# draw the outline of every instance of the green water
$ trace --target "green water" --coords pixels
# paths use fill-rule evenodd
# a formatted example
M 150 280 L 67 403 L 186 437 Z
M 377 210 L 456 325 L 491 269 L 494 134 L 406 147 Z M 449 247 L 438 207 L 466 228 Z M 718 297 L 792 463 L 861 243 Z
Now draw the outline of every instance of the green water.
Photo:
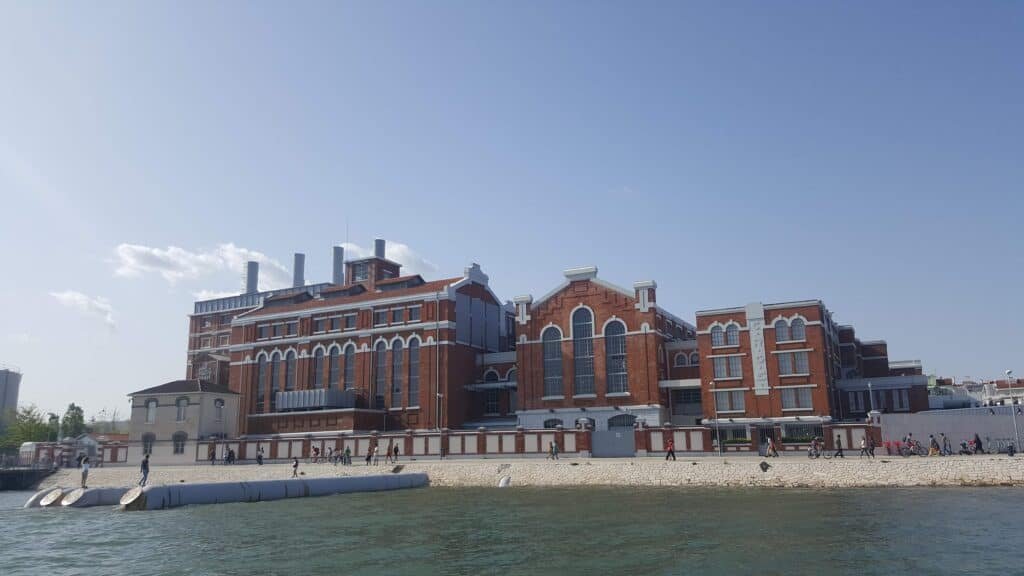
M 595 488 L 577 489 L 432 489 L 352 495 L 264 503 L 205 506 L 154 512 L 123 513 L 107 509 L 62 510 L 20 509 L 28 493 L 0 493 L 0 575 L 287 574 L 775 574 L 1024 574 L 1024 511 L 1019 488 L 854 490 L 654 489 Z

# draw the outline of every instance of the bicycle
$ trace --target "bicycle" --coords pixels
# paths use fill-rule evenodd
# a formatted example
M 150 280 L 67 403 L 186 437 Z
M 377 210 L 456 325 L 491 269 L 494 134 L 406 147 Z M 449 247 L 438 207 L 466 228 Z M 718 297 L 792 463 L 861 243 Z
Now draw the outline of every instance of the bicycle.
M 825 449 L 817 448 L 813 446 L 808 449 L 807 455 L 809 459 L 814 459 L 823 458 L 827 460 L 832 459 L 833 453 Z

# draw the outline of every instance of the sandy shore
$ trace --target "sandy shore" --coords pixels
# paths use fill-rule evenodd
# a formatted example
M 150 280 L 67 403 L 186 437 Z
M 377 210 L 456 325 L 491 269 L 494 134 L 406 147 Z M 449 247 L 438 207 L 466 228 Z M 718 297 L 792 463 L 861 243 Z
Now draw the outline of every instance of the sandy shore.
M 566 486 L 589 485 L 629 486 L 758 486 L 791 487 L 1024 486 L 1024 456 L 1012 459 L 1005 456 L 907 458 L 881 457 L 871 460 L 854 457 L 843 460 L 809 460 L 803 457 L 768 459 L 745 456 L 723 458 L 703 457 L 668 462 L 651 458 L 615 459 L 563 459 L 556 462 L 539 459 L 498 459 L 402 461 L 404 471 L 428 473 L 432 486 L 462 486 L 495 487 L 502 476 L 511 475 L 512 486 Z M 149 484 L 240 481 L 287 478 L 291 476 L 291 464 L 269 464 L 262 466 L 247 464 L 228 466 L 152 466 Z M 302 463 L 298 471 L 309 477 L 378 474 L 390 471 L 391 465 L 365 466 L 362 462 L 348 466 Z M 120 466 L 91 469 L 89 486 L 127 486 L 136 484 L 140 476 L 137 467 Z M 42 487 L 79 485 L 80 471 L 66 468 L 43 480 Z M 768 471 L 761 471 L 760 462 L 768 462 Z

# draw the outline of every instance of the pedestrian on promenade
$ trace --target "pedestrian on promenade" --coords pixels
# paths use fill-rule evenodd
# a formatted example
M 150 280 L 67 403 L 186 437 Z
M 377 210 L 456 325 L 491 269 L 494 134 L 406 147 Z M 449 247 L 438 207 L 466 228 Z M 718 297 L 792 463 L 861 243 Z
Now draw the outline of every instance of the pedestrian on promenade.
M 293 471 L 292 478 L 297 478 L 298 476 L 298 470 L 299 462 L 297 457 L 293 457 L 293 461 L 292 465 Z
M 769 436 L 768 438 L 766 455 L 769 457 L 779 457 L 777 450 L 776 444 L 773 436 Z
M 389 440 L 385 455 L 385 463 L 393 463 L 393 449 L 394 445 L 392 439 Z
M 674 439 L 671 437 L 669 437 L 666 444 L 667 449 L 665 458 L 666 462 L 670 456 L 673 461 L 677 460 L 674 449 Z
M 258 447 L 257 452 L 256 461 L 257 459 L 257 464 L 261 466 L 263 465 L 263 458 L 264 452 L 262 447 Z
M 859 458 L 866 456 L 870 456 L 868 451 L 867 442 L 866 438 L 862 437 L 860 441 L 860 449 Z
M 375 444 L 372 450 L 373 456 L 373 465 L 375 466 L 379 465 L 379 446 Z
M 347 465 L 351 465 L 351 451 L 349 446 L 346 446 L 343 455 L 343 464 Z
M 974 448 L 975 454 L 984 453 L 982 442 L 979 435 L 975 432 L 973 442 L 974 440 Z
M 841 436 L 837 435 L 836 438 L 836 450 L 832 457 L 837 458 L 844 458 Z
M 948 456 L 952 455 L 951 443 L 944 433 L 940 433 L 941 445 L 942 446 L 941 453 L 944 456 Z
M 870 458 L 875 459 L 875 454 L 874 452 L 875 448 L 875 442 L 873 434 L 868 434 L 868 453 Z
M 368 446 L 367 451 L 365 458 L 365 463 L 368 467 L 371 463 L 373 455 L 373 448 Z
M 147 452 L 142 460 L 140 469 L 142 476 L 138 484 L 138 485 L 143 487 L 147 484 L 150 467 L 149 466 L 149 455 Z
M 929 449 L 928 456 L 937 456 L 940 452 L 939 442 L 935 439 L 934 435 L 929 435 Z
M 559 447 L 557 443 L 558 442 L 552 442 L 552 451 L 554 461 L 559 459 Z
M 88 456 L 84 456 L 81 460 L 80 464 L 81 468 L 81 488 L 87 488 L 87 479 L 89 471 L 89 460 Z
M 215 448 L 211 447 L 208 453 L 208 459 L 211 465 L 211 466 L 215 465 Z M 226 457 L 226 452 L 225 454 L 225 459 Z
M 393 449 L 393 463 L 397 463 L 397 462 L 399 455 L 399 447 L 397 443 L 395 443 Z

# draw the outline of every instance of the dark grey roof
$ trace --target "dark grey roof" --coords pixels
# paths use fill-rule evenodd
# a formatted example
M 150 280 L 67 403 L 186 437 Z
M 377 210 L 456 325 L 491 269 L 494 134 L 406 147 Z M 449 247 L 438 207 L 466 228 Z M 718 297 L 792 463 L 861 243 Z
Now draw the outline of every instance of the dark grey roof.
M 179 380 L 173 381 L 157 386 L 131 393 L 130 396 L 150 394 L 164 394 L 187 393 L 205 392 L 223 394 L 237 394 L 225 386 L 214 384 L 204 380 L 198 379 L 193 379 L 189 380 Z

